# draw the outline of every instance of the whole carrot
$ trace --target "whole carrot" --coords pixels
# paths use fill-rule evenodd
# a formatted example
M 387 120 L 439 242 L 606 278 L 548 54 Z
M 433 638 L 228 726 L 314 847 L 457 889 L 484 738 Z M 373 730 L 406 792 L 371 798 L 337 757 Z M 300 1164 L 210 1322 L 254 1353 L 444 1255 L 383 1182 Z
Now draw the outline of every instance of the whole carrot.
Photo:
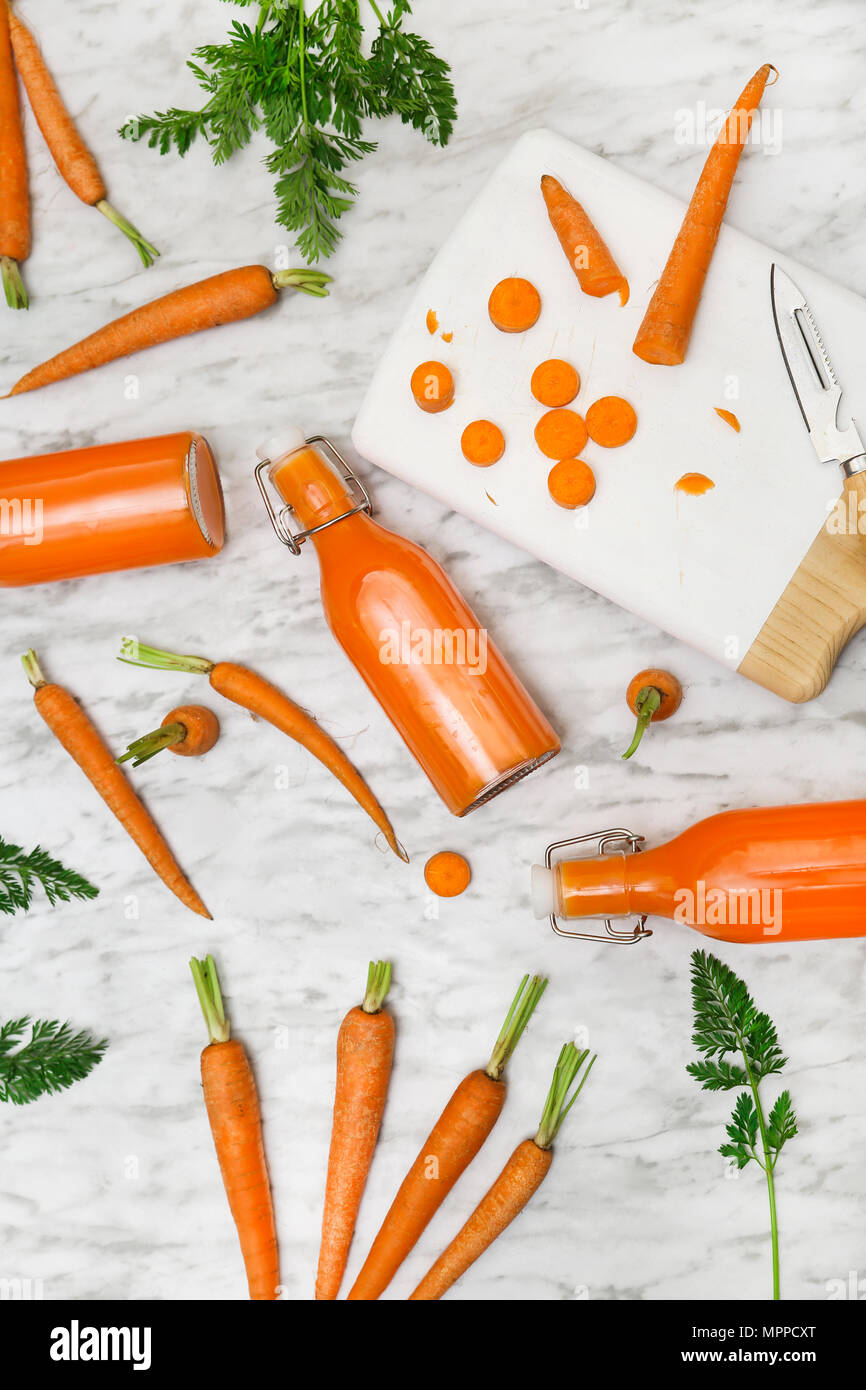
M 0 123 L 0 268 L 7 305 L 14 309 L 28 309 L 29 303 L 18 264 L 28 258 L 30 250 L 30 210 L 26 155 L 21 123 L 16 74 L 13 60 L 8 6 L 5 0 L 0 0 Z
M 320 297 L 327 293 L 323 285 L 331 278 L 321 272 L 306 269 L 271 272 L 260 264 L 231 270 L 195 283 L 152 301 L 115 320 L 25 374 L 6 395 L 11 396 L 34 390 L 106 364 L 152 346 L 226 323 L 241 320 L 257 314 L 275 303 L 280 290 L 292 288 Z
M 625 306 L 629 298 L 629 286 L 603 239 L 580 203 L 551 175 L 545 174 L 541 180 L 541 188 L 551 224 L 583 292 L 593 297 L 605 297 L 614 292 L 618 292 L 621 306 Z
M 207 708 L 199 705 L 186 705 L 172 709 L 164 718 L 159 728 L 131 742 L 124 753 L 116 761 L 121 764 L 132 759 L 132 767 L 138 767 L 155 756 L 164 749 L 183 757 L 193 757 L 202 756 L 214 747 L 219 737 L 220 729 L 218 718 Z
M 771 71 L 778 72 L 771 64 L 765 64 L 756 72 L 737 100 L 708 156 L 676 239 L 633 344 L 633 351 L 638 357 L 652 364 L 677 365 L 684 361 L 704 282 L 717 241 L 737 167 L 756 110 L 760 102 Z
M 215 663 L 201 657 L 180 655 L 135 643 L 129 650 L 134 650 L 135 656 L 121 654 L 118 659 L 130 664 L 156 669 L 181 671 L 208 675 L 213 690 L 270 723 L 309 751 L 341 782 L 382 832 L 394 853 L 408 863 L 408 856 L 396 837 L 387 815 L 364 780 L 346 756 L 310 715 L 269 682 L 245 666 L 226 662 Z
M 469 1073 L 458 1085 L 406 1176 L 383 1223 L 348 1298 L 352 1300 L 375 1300 L 383 1293 L 449 1192 L 483 1145 L 497 1121 L 505 1100 L 504 1070 L 548 982 L 539 976 L 525 976 L 515 997 L 486 1068 Z
M 547 1097 L 539 1128 L 533 1139 L 526 1139 L 515 1149 L 502 1171 L 460 1231 L 410 1295 L 410 1302 L 439 1300 L 520 1213 L 545 1179 L 552 1163 L 554 1142 L 565 1117 L 577 1098 L 596 1059 L 592 1057 L 579 1083 L 569 1097 L 569 1091 L 589 1054 L 568 1043 L 561 1050 Z
M 317 1300 L 335 1300 L 339 1292 L 361 1202 L 382 1119 L 391 1071 L 394 1047 L 394 1020 L 382 1007 L 391 982 L 391 964 L 386 962 L 370 962 L 363 1004 L 350 1010 L 340 1026 L 337 1043 L 337 1076 L 315 1296 Z
M 119 214 L 107 201 L 107 191 L 96 161 L 79 133 L 47 68 L 32 33 L 9 9 L 9 26 L 15 61 L 37 123 L 60 173 L 73 192 L 85 203 L 96 208 L 126 235 L 135 247 L 145 267 L 152 265 L 158 252 L 135 227 Z
M 258 1096 L 250 1064 L 243 1046 L 231 1037 L 213 956 L 209 955 L 204 960 L 190 959 L 190 966 L 210 1039 L 201 1056 L 201 1077 L 206 1108 L 225 1190 L 240 1242 L 251 1300 L 276 1301 L 280 1282 L 274 1213 L 264 1148 Z
M 72 757 L 117 819 L 137 845 L 160 878 L 182 903 L 198 914 L 210 918 L 207 908 L 186 878 L 158 828 L 90 719 L 72 695 L 61 686 L 46 682 L 34 653 L 31 649 L 21 658 L 25 671 L 34 689 L 34 703 L 39 713 L 60 743 Z

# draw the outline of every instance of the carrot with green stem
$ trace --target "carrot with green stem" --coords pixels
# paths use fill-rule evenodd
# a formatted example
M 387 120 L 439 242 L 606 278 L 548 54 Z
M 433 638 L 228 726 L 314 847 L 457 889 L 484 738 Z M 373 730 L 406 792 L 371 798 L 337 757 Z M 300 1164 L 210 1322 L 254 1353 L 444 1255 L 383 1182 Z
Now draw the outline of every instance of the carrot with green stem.
M 118 659 L 132 665 L 161 670 L 169 670 L 207 675 L 212 688 L 219 694 L 271 724 L 310 752 L 340 781 L 377 826 L 396 855 L 407 863 L 409 858 L 397 839 L 386 813 L 358 771 L 338 746 L 311 716 L 275 686 L 245 666 L 227 662 L 213 662 L 203 657 L 177 654 L 131 642 L 121 653 Z
M 7 305 L 14 309 L 28 309 L 29 303 L 19 264 L 28 258 L 30 251 L 30 208 L 27 165 L 10 31 L 10 15 L 6 0 L 0 0 L 0 133 L 0 271 Z
M 177 755 L 185 757 L 204 755 L 214 747 L 219 737 L 220 729 L 218 718 L 208 708 L 198 705 L 187 705 L 171 710 L 163 720 L 160 727 L 130 743 L 125 753 L 117 759 L 118 765 L 131 760 L 133 767 L 138 767 L 165 749 Z
M 48 69 L 32 33 L 10 9 L 9 26 L 15 61 L 37 123 L 60 174 L 73 192 L 86 204 L 94 207 L 123 232 L 132 243 L 145 267 L 151 266 L 159 253 L 134 226 L 118 213 L 107 200 L 107 190 L 96 162 L 77 129 Z
M 652 364 L 677 365 L 684 361 L 704 283 L 718 238 L 738 163 L 771 71 L 779 75 L 773 64 L 764 64 L 749 81 L 728 116 L 708 156 L 666 264 L 651 299 L 633 345 L 633 352 L 641 359 Z
M 100 734 L 84 710 L 65 688 L 45 680 L 34 651 L 30 650 L 22 658 L 22 664 L 34 690 L 34 702 L 37 710 L 57 739 L 78 765 L 110 810 L 142 852 L 156 873 L 183 904 L 199 915 L 210 918 L 210 913 L 182 871 L 158 828 Z
M 283 270 L 273 273 L 262 265 L 252 265 L 224 272 L 182 288 L 147 303 L 110 323 L 26 373 L 7 393 L 8 397 L 31 391 L 101 366 L 152 346 L 227 323 L 251 317 L 276 303 L 280 291 L 290 288 L 319 297 L 327 295 L 325 285 L 331 278 L 323 273 L 307 269 Z
M 274 1213 L 264 1147 L 258 1095 L 248 1057 L 241 1043 L 232 1038 L 213 957 L 209 954 L 204 960 L 190 959 L 190 966 L 210 1039 L 201 1056 L 201 1074 L 204 1098 L 222 1178 L 239 1239 L 251 1300 L 276 1301 L 280 1280 Z
M 376 1237 L 360 1273 L 348 1296 L 349 1300 L 378 1300 L 446 1197 L 486 1141 L 501 1112 L 506 1093 L 504 1071 L 546 987 L 546 978 L 524 976 L 485 1069 L 471 1072 L 457 1086 L 405 1178 Z
M 361 1006 L 352 1008 L 343 1020 L 338 1033 L 336 1087 L 315 1295 L 317 1300 L 335 1300 L 339 1292 L 386 1101 L 394 1050 L 394 1019 L 383 1007 L 392 980 L 390 962 L 369 962 L 366 992 Z
M 576 1086 L 571 1090 L 589 1055 L 588 1050 L 579 1051 L 572 1041 L 563 1046 L 556 1065 L 539 1126 L 534 1138 L 522 1141 L 511 1155 L 502 1171 L 460 1231 L 410 1295 L 410 1301 L 431 1301 L 440 1299 L 502 1233 L 526 1206 L 549 1172 L 553 1158 L 553 1146 L 564 1119 L 580 1094 L 596 1058 L 591 1058 Z
M 661 722 L 672 716 L 679 708 L 683 698 L 683 690 L 680 681 L 671 673 L 659 668 L 648 668 L 638 673 L 628 684 L 626 695 L 627 704 L 637 719 L 634 735 L 628 748 L 621 756 L 625 761 L 633 756 L 651 722 Z

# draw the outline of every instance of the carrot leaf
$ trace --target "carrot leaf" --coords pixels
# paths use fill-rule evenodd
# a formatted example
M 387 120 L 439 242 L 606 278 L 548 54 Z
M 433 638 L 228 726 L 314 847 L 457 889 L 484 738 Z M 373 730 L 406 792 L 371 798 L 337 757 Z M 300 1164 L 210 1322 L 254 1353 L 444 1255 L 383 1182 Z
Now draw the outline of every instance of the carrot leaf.
M 499 1080 L 547 986 L 548 979 L 537 975 L 530 977 L 525 975 L 512 1003 L 486 1068 L 487 1073 L 493 1080 Z
M 0 1101 L 20 1105 L 32 1102 L 42 1095 L 60 1092 L 85 1077 L 101 1059 L 108 1045 L 107 1040 L 96 1040 L 84 1031 L 74 1033 L 68 1023 L 31 1019 L 26 1016 L 0 1024 Z M 29 1027 L 31 1036 L 24 1042 L 24 1035 Z
M 578 1097 L 596 1060 L 594 1054 L 573 1091 L 571 1089 L 589 1055 L 589 1049 L 579 1050 L 573 1042 L 568 1042 L 561 1049 L 547 1096 L 540 1123 L 534 1142 L 542 1149 L 551 1148 L 566 1116 Z
M 51 857 L 38 846 L 27 854 L 18 845 L 7 843 L 0 835 L 0 914 L 10 915 L 28 910 L 32 904 L 34 887 L 37 883 L 41 885 L 51 906 L 73 899 L 94 899 L 100 890 L 82 876 Z

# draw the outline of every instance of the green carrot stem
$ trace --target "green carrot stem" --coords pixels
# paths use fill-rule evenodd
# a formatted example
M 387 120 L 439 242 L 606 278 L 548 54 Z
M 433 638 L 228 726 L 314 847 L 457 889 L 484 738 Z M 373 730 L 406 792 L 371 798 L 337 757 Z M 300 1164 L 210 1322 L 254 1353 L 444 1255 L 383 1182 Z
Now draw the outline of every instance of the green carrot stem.
M 392 966 L 390 962 L 370 961 L 368 969 L 366 992 L 362 1004 L 362 1008 L 366 1013 L 373 1014 L 380 1012 L 390 987 L 392 972 Z
M 534 974 L 531 978 L 527 975 L 523 979 L 512 1003 L 485 1070 L 492 1079 L 499 1080 L 549 982 L 546 978 Z
M 203 961 L 193 957 L 189 962 L 199 1000 L 208 1030 L 210 1043 L 227 1042 L 230 1038 L 230 1025 L 226 1016 L 216 968 L 213 957 L 209 953 Z
M 557 1062 L 542 1114 L 539 1128 L 534 1138 L 536 1145 L 543 1149 L 551 1148 L 565 1118 L 581 1091 L 597 1058 L 594 1054 L 570 1097 L 569 1092 L 589 1054 L 589 1049 L 579 1050 L 572 1041 L 563 1045 Z
M 272 282 L 277 290 L 291 288 L 318 297 L 327 297 L 329 291 L 324 287 L 332 281 L 332 277 L 322 272 L 305 267 L 300 269 L 286 269 L 272 273 Z
M 177 654 L 153 647 L 140 644 L 131 639 L 125 639 L 117 659 L 128 664 L 155 669 L 176 671 L 201 674 L 210 674 L 216 664 L 203 657 Z
M 637 749 L 647 728 L 661 704 L 661 693 L 656 687 L 648 686 L 642 688 L 639 692 L 635 702 L 638 712 L 636 730 L 631 743 L 621 758 L 629 759 Z
M 159 728 L 129 744 L 126 752 L 116 760 L 119 765 L 131 759 L 133 767 L 137 767 L 150 759 L 164 749 L 184 741 L 187 735 L 187 728 L 183 723 L 177 722 Z
M 29 309 L 29 300 L 17 261 L 10 257 L 0 255 L 0 271 L 7 305 L 13 309 Z
M 146 268 L 151 266 L 160 253 L 152 244 L 147 241 L 134 225 L 125 218 L 105 200 L 101 200 L 95 204 L 96 208 L 131 241 Z
M 31 648 L 20 658 L 26 674 L 32 686 L 37 689 L 47 684 L 45 677 L 41 671 L 35 651 Z

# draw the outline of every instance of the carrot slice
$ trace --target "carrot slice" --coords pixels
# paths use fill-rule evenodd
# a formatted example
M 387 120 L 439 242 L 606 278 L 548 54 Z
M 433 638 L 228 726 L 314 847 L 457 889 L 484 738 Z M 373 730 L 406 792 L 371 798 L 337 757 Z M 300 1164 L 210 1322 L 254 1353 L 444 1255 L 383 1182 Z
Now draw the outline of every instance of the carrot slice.
M 723 408 L 715 407 L 715 413 L 726 423 L 737 432 L 739 433 L 741 428 L 738 417 L 732 412 Z
M 536 323 L 541 311 L 541 299 L 538 291 L 530 281 L 519 277 L 510 277 L 499 282 L 494 288 L 489 298 L 488 307 L 489 316 L 495 327 L 503 332 L 514 333 L 526 331 Z
M 537 445 L 543 454 L 555 460 L 577 457 L 587 441 L 588 435 L 586 423 L 580 414 L 569 409 L 557 409 L 548 411 L 538 422 L 534 432 Z
M 428 309 L 426 316 L 426 327 L 429 334 L 434 335 L 439 327 L 439 321 L 434 309 Z
M 589 437 L 596 443 L 606 448 L 618 447 L 630 441 L 636 431 L 637 419 L 633 406 L 623 398 L 616 396 L 607 396 L 599 399 L 591 405 L 586 414 L 586 427 Z
M 629 298 L 629 286 L 603 239 L 579 202 L 571 196 L 556 179 L 549 175 L 544 175 L 541 180 L 541 188 L 551 223 L 583 292 L 593 297 L 604 297 L 614 292 L 619 294 L 621 306 L 625 306 Z
M 715 487 L 714 481 L 701 472 L 689 472 L 682 475 L 675 485 L 676 490 L 692 496 L 698 496 L 702 495 Z
M 554 358 L 546 360 L 538 365 L 532 375 L 530 386 L 532 394 L 539 403 L 551 408 L 568 406 L 576 397 L 580 388 L 580 375 L 568 361 Z
M 454 398 L 454 383 L 452 373 L 445 364 L 431 360 L 422 363 L 413 371 L 410 384 L 413 397 L 419 408 L 429 413 L 439 413 L 450 407 Z
M 573 509 L 587 504 L 593 498 L 596 488 L 596 483 L 593 471 L 582 459 L 568 458 L 558 461 L 548 475 L 548 488 L 551 498 L 560 506 L 567 509 Z
M 502 430 L 493 422 L 482 419 L 471 422 L 464 430 L 461 437 L 461 448 L 464 455 L 469 462 L 477 466 L 484 467 L 490 466 L 501 458 L 505 449 L 505 440 Z
M 471 879 L 471 871 L 467 860 L 461 854 L 451 851 L 441 851 L 431 857 L 427 862 L 424 869 L 425 882 L 432 892 L 440 897 L 453 897 L 462 894 L 468 886 Z

